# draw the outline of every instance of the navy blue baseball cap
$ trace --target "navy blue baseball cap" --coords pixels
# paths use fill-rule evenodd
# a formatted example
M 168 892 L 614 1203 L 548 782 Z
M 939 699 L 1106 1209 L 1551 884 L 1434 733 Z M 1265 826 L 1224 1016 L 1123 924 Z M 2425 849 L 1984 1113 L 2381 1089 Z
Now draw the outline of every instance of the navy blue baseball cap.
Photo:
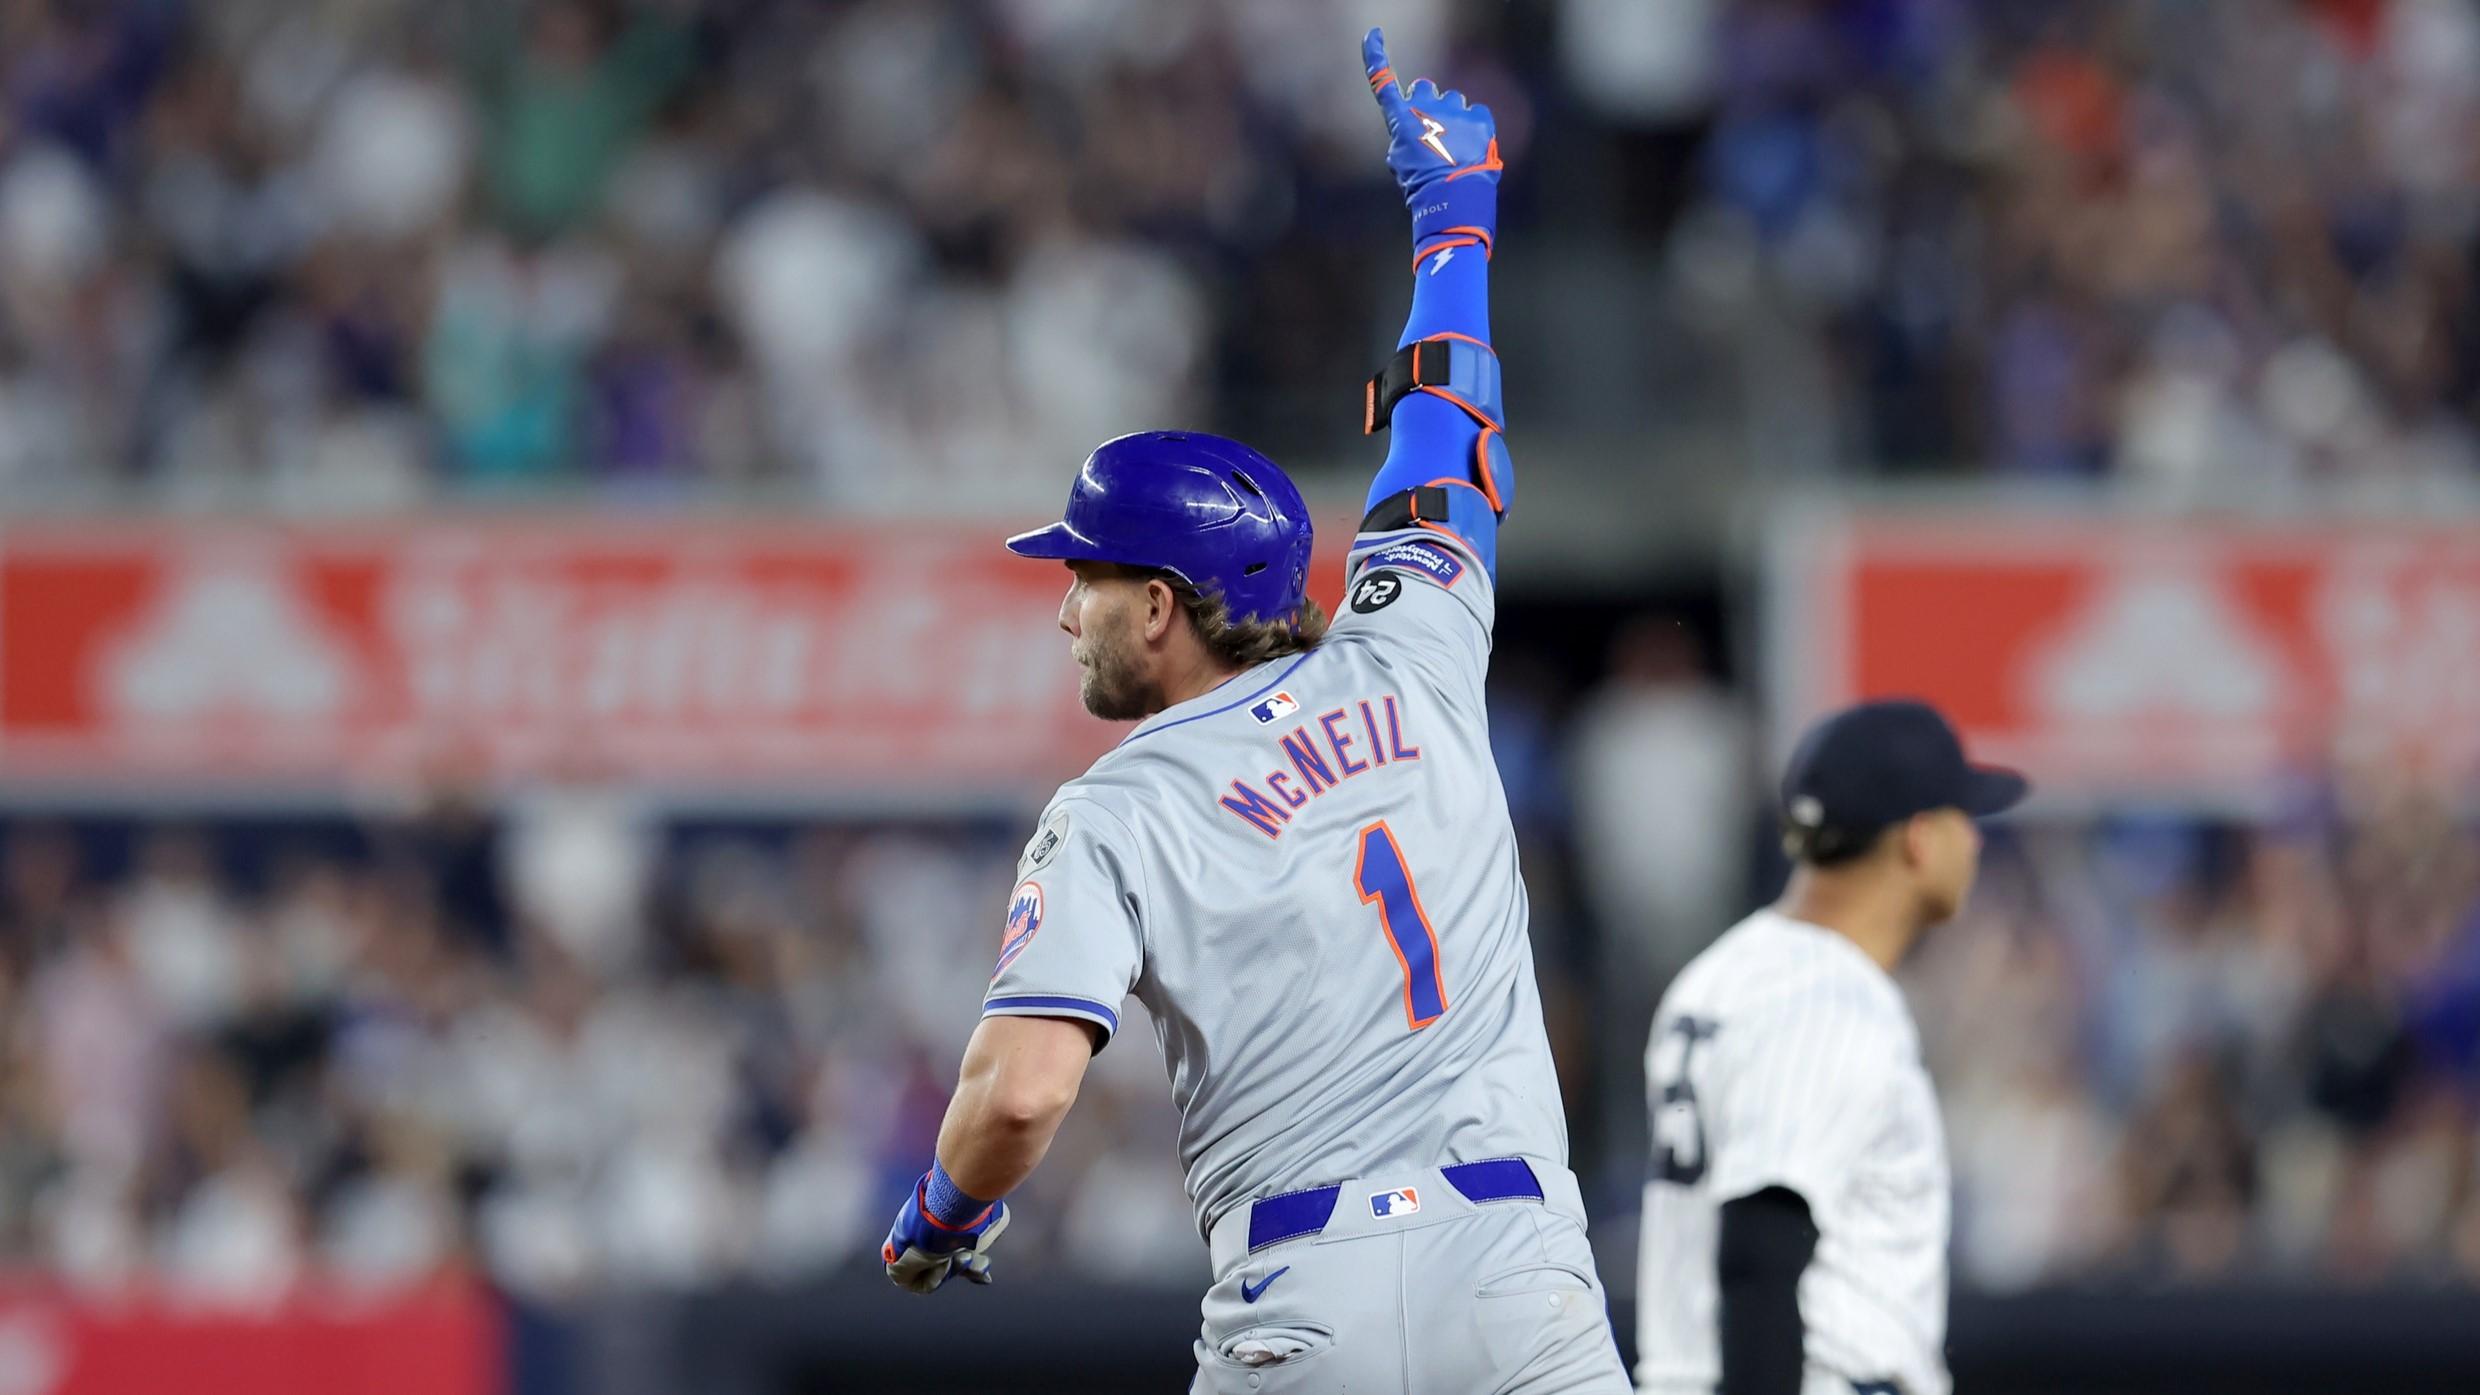
M 2029 791 L 2029 781 L 2015 770 L 1971 764 L 1953 727 L 1933 706 L 1909 698 L 1862 703 L 1821 720 L 1804 735 L 1787 767 L 1781 790 L 1783 816 L 1790 827 L 1811 834 L 1830 831 L 1846 840 L 1867 835 L 1923 812 L 1954 807 L 1976 818 L 1997 814 L 2017 804 Z

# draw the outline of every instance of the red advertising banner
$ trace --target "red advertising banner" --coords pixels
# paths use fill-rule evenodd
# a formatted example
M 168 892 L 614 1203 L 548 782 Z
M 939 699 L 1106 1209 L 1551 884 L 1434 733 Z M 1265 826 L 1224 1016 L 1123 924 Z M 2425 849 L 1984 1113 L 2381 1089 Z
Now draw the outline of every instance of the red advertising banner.
M 2419 525 L 2250 526 L 2076 518 L 1856 516 L 1816 521 L 1784 530 L 1773 553 L 1770 642 L 1778 719 L 1787 734 L 1826 708 L 1867 697 L 1909 693 L 1933 699 L 1957 721 L 1978 754 L 2027 769 L 2049 795 L 2073 801 L 2131 797 L 2238 806 L 2260 802 L 2283 774 L 2374 750 L 2412 759 L 2447 778 L 2466 779 L 2480 763 L 2480 528 Z
M 1057 615 L 1065 572 L 1005 554 L 988 528 L 503 519 L 354 525 L 18 523 L 0 532 L 0 772 L 19 784 L 146 781 L 150 787 L 318 784 L 456 755 L 495 773 L 570 772 L 783 795 L 1037 793 L 1108 747 L 1118 731 L 1084 714 Z M 1330 572 L 1342 549 L 1320 549 Z
M 191 1307 L 160 1296 L 80 1297 L 34 1283 L 0 1287 L 0 1380 L 12 1395 L 302 1395 L 350 1392 L 354 1395 L 499 1395 L 506 1383 L 499 1317 L 488 1296 L 469 1282 L 445 1282 L 383 1299 L 299 1298 L 264 1312 Z

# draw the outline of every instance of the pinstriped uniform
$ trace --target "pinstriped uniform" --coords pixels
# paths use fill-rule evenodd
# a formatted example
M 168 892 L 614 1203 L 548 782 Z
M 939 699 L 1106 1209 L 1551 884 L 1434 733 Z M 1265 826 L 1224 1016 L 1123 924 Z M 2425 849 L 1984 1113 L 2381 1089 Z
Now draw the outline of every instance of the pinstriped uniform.
M 1512 827 L 1489 745 L 1483 689 L 1495 600 L 1488 568 L 1458 537 L 1414 529 L 1362 535 L 1351 557 L 1348 605 L 1317 649 L 1243 672 L 1216 690 L 1158 713 L 1057 795 L 1021 862 L 1003 950 L 984 1013 L 1074 1017 L 1116 1033 L 1125 995 L 1151 1017 L 1181 1116 L 1179 1148 L 1201 1235 L 1276 1193 L 1363 1180 L 1321 1236 L 1219 1258 L 1199 1351 L 1199 1389 L 1292 1390 L 1411 1389 L 1625 1390 L 1567 1161 L 1564 1115 L 1536 985 Z M 1504 1156 L 1526 1158 L 1556 1201 L 1465 1205 L 1436 1169 Z M 1293 1358 L 1249 1368 L 1225 1355 L 1253 1334 L 1285 1343 Z M 1371 1200 L 1401 1190 L 1417 1207 Z
M 1856 1384 L 1887 1382 L 1908 1395 L 1944 1395 L 1949 1173 L 1937 1103 L 1908 1008 L 1888 975 L 1844 936 L 1767 910 L 1733 927 L 1686 968 L 1664 996 L 1647 1050 L 1648 1089 L 1656 1145 L 1643 1207 L 1639 1291 L 1639 1386 L 1646 1391 L 1710 1392 L 1719 1378 L 1716 1259 L 1719 1207 L 1729 1200 L 1779 1185 L 1802 1195 L 1819 1230 L 1818 1250 L 1798 1289 L 1808 1364 L 1805 1395 L 1849 1395 Z

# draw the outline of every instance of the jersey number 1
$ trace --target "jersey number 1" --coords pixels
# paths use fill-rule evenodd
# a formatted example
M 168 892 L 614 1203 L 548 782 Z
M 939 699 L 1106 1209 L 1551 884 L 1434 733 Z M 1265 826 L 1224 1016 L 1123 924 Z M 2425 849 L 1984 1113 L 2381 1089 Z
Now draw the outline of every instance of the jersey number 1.
M 1402 853 L 1385 821 L 1378 821 L 1361 829 L 1354 883 L 1362 903 L 1377 903 L 1386 936 L 1405 974 L 1405 1009 L 1410 1028 L 1417 1031 L 1435 1021 L 1447 1008 L 1435 934 L 1422 907 Z

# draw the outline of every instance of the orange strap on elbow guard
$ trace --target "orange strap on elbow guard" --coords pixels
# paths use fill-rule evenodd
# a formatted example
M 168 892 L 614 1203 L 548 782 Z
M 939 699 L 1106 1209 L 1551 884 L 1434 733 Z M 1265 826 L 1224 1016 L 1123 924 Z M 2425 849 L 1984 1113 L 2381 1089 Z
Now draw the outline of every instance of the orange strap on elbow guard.
M 1486 343 L 1468 336 L 1448 333 L 1419 340 L 1403 347 L 1364 386 L 1364 435 L 1387 429 L 1394 406 L 1413 391 L 1423 391 L 1445 399 L 1466 412 L 1486 430 L 1504 430 L 1499 364 L 1494 352 Z

